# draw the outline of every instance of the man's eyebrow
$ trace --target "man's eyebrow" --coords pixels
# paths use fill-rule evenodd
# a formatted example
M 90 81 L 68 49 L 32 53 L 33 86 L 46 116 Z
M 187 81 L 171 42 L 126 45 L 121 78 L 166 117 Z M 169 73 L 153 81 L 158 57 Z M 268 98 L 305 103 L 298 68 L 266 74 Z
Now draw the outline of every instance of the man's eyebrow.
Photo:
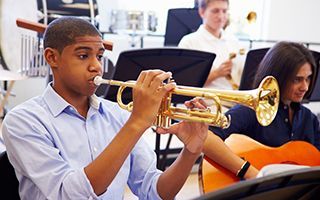
M 80 47 L 76 47 L 75 50 L 75 51 L 82 50 L 94 50 L 90 47 L 84 46 L 78 46 Z M 105 48 L 102 47 L 98 50 L 101 51 L 105 51 Z
M 85 46 L 80 46 L 78 47 L 77 48 L 76 46 L 75 51 L 80 50 L 92 50 L 92 48 Z

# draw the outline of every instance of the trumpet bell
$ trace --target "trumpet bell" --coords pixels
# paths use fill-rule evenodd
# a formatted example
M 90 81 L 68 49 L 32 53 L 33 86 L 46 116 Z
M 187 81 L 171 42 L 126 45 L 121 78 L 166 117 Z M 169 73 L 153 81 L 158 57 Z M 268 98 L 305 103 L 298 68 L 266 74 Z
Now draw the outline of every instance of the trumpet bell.
M 256 114 L 256 117 L 259 123 L 263 126 L 267 126 L 271 124 L 275 117 L 278 109 L 280 93 L 278 84 L 275 78 L 270 76 L 268 76 L 261 82 L 259 87 L 258 94 L 257 104 L 254 110 L 255 110 Z

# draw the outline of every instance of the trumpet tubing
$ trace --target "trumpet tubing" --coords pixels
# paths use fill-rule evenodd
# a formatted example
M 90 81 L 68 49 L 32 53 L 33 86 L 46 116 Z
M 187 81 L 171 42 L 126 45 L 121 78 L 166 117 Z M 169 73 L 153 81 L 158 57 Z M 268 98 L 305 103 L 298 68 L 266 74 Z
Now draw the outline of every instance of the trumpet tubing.
M 257 89 L 246 91 L 220 90 L 212 89 L 183 86 L 178 86 L 165 97 L 163 99 L 156 118 L 154 125 L 161 127 L 169 128 L 171 119 L 193 121 L 206 123 L 210 125 L 225 128 L 230 125 L 230 119 L 222 113 L 221 105 L 225 102 L 231 102 L 244 105 L 254 110 L 258 121 L 261 125 L 266 126 L 272 122 L 277 112 L 279 101 L 279 89 L 277 81 L 274 77 L 269 76 L 264 78 Z M 210 109 L 203 110 L 197 109 L 178 108 L 171 105 L 171 97 L 173 94 L 194 97 L 198 97 L 210 99 L 214 102 L 213 104 L 216 108 L 213 114 Z M 94 80 L 95 85 L 106 84 L 120 86 L 117 95 L 117 101 L 120 107 L 129 111 L 132 111 L 133 103 L 123 104 L 122 99 L 122 92 L 127 87 L 134 88 L 136 81 L 127 81 L 125 82 L 113 80 L 105 80 L 98 76 Z

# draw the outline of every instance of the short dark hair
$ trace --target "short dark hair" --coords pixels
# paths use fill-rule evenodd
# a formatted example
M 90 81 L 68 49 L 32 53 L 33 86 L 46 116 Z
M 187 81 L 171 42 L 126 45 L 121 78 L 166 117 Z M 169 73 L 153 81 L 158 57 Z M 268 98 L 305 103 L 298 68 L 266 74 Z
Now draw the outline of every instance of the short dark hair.
M 228 6 L 229 4 L 229 0 L 198 0 L 198 7 L 204 9 L 206 9 L 209 3 L 211 2 L 218 1 L 222 1 L 227 2 Z
M 56 19 L 49 24 L 44 34 L 44 48 L 50 47 L 56 49 L 61 53 L 63 49 L 67 46 L 72 44 L 75 43 L 75 39 L 78 37 L 85 36 L 98 36 L 102 37 L 100 32 L 98 31 L 96 27 L 86 20 L 76 17 L 63 17 Z
M 309 89 L 305 96 L 309 96 L 313 88 L 316 77 L 316 66 L 314 58 L 311 52 L 303 45 L 298 43 L 292 42 L 278 42 L 271 48 L 269 50 L 262 60 L 259 66 L 255 77 L 254 84 L 254 88 L 258 87 L 263 78 L 270 75 L 275 77 L 278 82 L 280 90 L 281 95 L 290 82 L 295 77 L 301 66 L 308 62 L 311 65 L 312 75 L 310 84 Z

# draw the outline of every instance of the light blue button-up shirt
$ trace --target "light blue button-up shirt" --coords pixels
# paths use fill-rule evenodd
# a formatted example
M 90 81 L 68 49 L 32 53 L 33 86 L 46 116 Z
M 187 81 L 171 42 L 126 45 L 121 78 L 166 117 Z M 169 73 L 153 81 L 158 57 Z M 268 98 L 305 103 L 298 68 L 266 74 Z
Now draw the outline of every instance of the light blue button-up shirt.
M 116 104 L 92 95 L 90 106 L 86 119 L 79 115 L 75 108 L 58 95 L 49 84 L 42 96 L 36 97 L 16 107 L 7 114 L 3 123 L 3 135 L 9 158 L 14 167 L 19 183 L 19 190 L 21 198 L 26 200 L 49 199 L 57 200 L 62 199 L 112 199 L 117 200 L 122 199 L 127 183 L 133 193 L 141 199 L 160 199 L 156 187 L 157 181 L 161 173 L 156 167 L 156 157 L 154 152 L 142 138 L 138 142 L 126 160 L 115 178 L 104 194 L 96 196 L 90 183 L 83 169 L 98 156 L 113 139 L 128 118 L 129 113 L 119 108 Z
M 3 142 L 2 135 L 0 132 L 0 154 L 6 150 L 5 147 L 4 143 Z

